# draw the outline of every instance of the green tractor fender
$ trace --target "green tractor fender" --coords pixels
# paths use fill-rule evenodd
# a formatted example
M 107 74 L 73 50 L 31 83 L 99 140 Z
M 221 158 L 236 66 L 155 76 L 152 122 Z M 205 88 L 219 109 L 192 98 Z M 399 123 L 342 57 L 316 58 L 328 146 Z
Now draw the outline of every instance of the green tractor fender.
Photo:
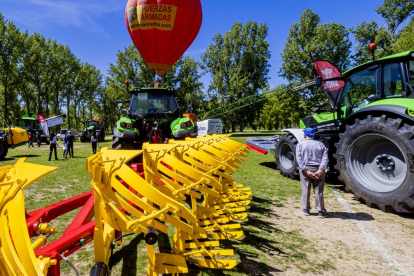
M 178 118 L 173 121 L 170 126 L 172 133 L 175 138 L 191 137 L 196 136 L 195 126 L 193 122 L 187 117 L 182 117 L 184 118 Z

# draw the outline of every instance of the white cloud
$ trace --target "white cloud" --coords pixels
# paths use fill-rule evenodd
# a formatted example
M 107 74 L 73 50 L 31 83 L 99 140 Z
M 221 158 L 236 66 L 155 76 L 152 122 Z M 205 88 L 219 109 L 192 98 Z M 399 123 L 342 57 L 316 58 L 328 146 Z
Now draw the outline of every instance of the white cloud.
M 8 19 L 14 22 L 30 26 L 44 27 L 49 25 L 68 26 L 72 26 L 85 28 L 93 30 L 100 29 L 98 22 L 103 15 L 119 11 L 122 15 L 122 10 L 125 9 L 126 4 L 118 0 L 74 0 L 70 1 L 48 0 L 24 0 L 20 1 L 10 0 L 4 0 L 0 4 L 0 8 Z M 8 5 L 3 3 L 8 1 Z

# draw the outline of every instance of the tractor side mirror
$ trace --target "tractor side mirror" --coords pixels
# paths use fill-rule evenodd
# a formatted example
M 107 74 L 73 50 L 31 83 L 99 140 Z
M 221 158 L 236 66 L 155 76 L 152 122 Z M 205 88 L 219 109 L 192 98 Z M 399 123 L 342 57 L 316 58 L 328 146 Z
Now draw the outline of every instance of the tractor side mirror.
M 118 111 L 121 111 L 122 107 L 122 101 L 121 100 L 117 100 L 117 107 Z

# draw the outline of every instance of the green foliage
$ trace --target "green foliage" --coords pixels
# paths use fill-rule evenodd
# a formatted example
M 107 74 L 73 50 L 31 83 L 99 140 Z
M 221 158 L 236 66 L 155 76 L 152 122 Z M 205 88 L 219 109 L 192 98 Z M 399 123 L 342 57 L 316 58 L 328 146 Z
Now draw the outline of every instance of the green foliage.
M 315 60 L 328 60 L 335 64 L 340 71 L 344 71 L 349 65 L 349 59 L 351 44 L 349 37 L 349 32 L 342 24 L 329 22 L 325 24 L 320 24 L 320 17 L 308 8 L 302 15 L 299 23 L 293 24 L 290 28 L 289 34 L 282 55 L 283 63 L 279 73 L 295 86 L 302 82 L 314 79 L 317 75 L 313 62 Z M 298 97 L 284 99 L 293 104 L 288 106 L 296 113 L 297 111 L 300 117 L 310 113 L 317 103 L 323 102 L 327 102 L 327 98 L 321 91 L 314 88 L 301 90 Z M 286 109 L 283 104 L 282 111 Z M 280 112 L 275 110 L 273 112 Z M 295 95 L 294 93 L 289 95 Z
M 65 106 L 67 113 L 67 122 L 63 126 L 78 129 L 82 128 L 82 120 L 91 115 L 96 108 L 95 95 L 102 82 L 102 76 L 95 66 L 82 63 L 71 51 L 68 47 L 46 38 L 40 34 L 35 33 L 29 36 L 27 32 L 23 33 L 12 23 L 5 20 L 0 13 L 0 98 L 2 125 L 18 124 L 17 119 L 24 113 L 37 113 L 48 117 L 62 113 Z
M 352 29 L 357 44 L 355 48 L 356 53 L 353 57 L 354 63 L 353 65 L 355 66 L 366 62 L 372 60 L 372 55 L 368 48 L 369 43 L 374 42 L 377 44 L 378 48 L 375 52 L 375 58 L 380 58 L 388 55 L 392 52 L 389 51 L 391 44 L 392 39 L 390 35 L 384 27 L 379 27 L 375 21 L 371 21 L 370 24 L 364 21 L 354 29 Z
M 236 102 L 244 97 L 256 94 L 267 86 L 269 67 L 268 61 L 270 57 L 269 44 L 266 40 L 268 30 L 267 25 L 249 21 L 244 25 L 240 22 L 236 22 L 229 31 L 223 35 L 219 34 L 213 37 L 213 42 L 202 55 L 203 69 L 211 75 L 212 79 L 208 90 L 212 105 L 205 107 L 213 109 L 219 105 Z M 252 124 L 259 112 L 251 112 L 258 109 L 253 106 L 248 109 L 243 109 L 223 115 L 221 119 L 223 120 L 225 125 L 231 124 L 234 131 L 236 124 L 246 125 Z
M 129 80 L 131 84 L 140 87 L 153 87 L 156 76 L 153 70 L 150 69 L 133 44 L 120 51 L 117 54 L 117 59 L 115 64 L 111 64 L 106 81 L 107 86 L 102 91 L 101 99 L 104 99 L 102 103 L 106 108 L 102 110 L 112 126 L 120 115 L 116 111 L 116 103 L 118 99 L 125 100 L 129 99 L 129 94 L 124 84 L 125 80 Z M 160 80 L 162 87 L 172 87 L 176 88 L 178 100 L 181 108 L 185 109 L 186 105 L 191 104 L 196 110 L 202 101 L 203 97 L 201 89 L 203 86 L 200 80 L 201 76 L 198 72 L 200 63 L 189 57 L 182 57 L 172 66 Z
M 414 12 L 414 2 L 411 0 L 384 0 L 382 5 L 377 6 L 376 11 L 384 18 L 387 25 L 387 29 L 392 40 L 395 36 L 396 31 L 398 26 Z
M 2 117 L 1 121 L 4 126 L 12 124 L 13 120 L 16 116 L 20 116 L 20 107 L 17 96 L 18 92 L 16 88 L 19 82 L 18 65 L 21 61 L 21 56 L 25 43 L 27 37 L 27 33 L 21 34 L 19 29 L 11 22 L 4 20 L 4 17 L 0 13 L 0 93 L 1 91 L 0 99 L 0 103 L 2 107 L 2 111 L 0 114 Z
M 397 41 L 392 45 L 392 48 L 393 52 L 397 53 L 414 49 L 414 17 L 412 17 L 410 22 L 399 32 Z

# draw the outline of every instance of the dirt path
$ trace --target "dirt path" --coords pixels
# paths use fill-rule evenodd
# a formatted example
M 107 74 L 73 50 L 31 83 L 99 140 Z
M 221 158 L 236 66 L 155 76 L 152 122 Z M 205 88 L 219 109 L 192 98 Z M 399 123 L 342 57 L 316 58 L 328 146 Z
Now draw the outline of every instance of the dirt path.
M 308 217 L 302 215 L 300 201 L 291 200 L 282 207 L 272 207 L 273 211 L 279 216 L 271 219 L 285 232 L 296 231 L 304 238 L 310 241 L 317 250 L 317 253 L 307 252 L 308 262 L 319 262 L 319 260 L 328 260 L 332 268 L 317 275 L 414 275 L 414 247 L 412 242 L 414 231 L 414 216 L 401 216 L 394 214 L 384 213 L 379 210 L 371 208 L 354 200 L 352 194 L 341 191 L 334 188 L 327 188 L 327 194 L 325 198 L 325 204 L 330 214 L 329 218 L 323 219 L 318 218 L 315 209 L 310 210 L 314 213 Z M 274 275 L 302 275 L 302 271 L 293 266 L 280 273 L 270 273 Z M 313 275 L 312 271 L 305 273 Z M 311 206 L 313 202 L 311 197 Z

